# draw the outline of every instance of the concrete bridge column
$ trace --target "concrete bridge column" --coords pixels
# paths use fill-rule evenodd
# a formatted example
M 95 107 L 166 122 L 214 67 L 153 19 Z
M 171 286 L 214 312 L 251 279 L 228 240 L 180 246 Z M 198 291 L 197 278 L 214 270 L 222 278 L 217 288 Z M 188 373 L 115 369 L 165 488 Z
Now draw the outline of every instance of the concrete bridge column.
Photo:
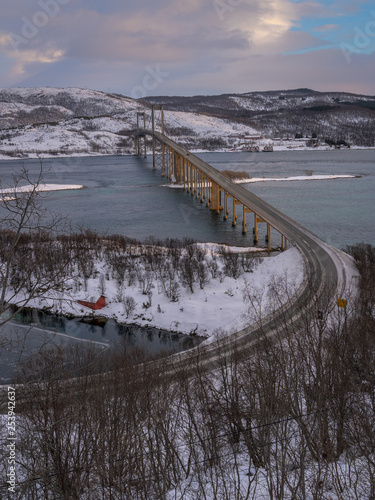
M 252 210 L 248 208 L 244 205 L 243 208 L 243 234 L 246 234 L 247 232 L 247 227 L 246 214 L 249 213 L 253 213 L 253 211 Z
M 170 149 L 168 149 L 168 154 L 166 168 L 166 175 L 169 180 L 170 178 L 171 165 L 173 156 L 173 151 Z
M 176 179 L 179 184 L 181 184 L 183 181 L 183 166 L 184 160 L 182 156 L 180 154 L 179 158 L 178 171 L 178 178 Z
M 186 161 L 183 157 L 182 162 L 182 173 L 183 177 L 184 191 L 186 188 Z
M 211 198 L 211 179 L 207 177 L 206 178 L 206 207 L 208 207 L 210 206 Z
M 271 226 L 268 222 L 267 225 L 267 233 L 266 240 L 268 244 L 268 253 L 272 252 L 271 251 Z
M 237 204 L 242 204 L 239 202 L 233 197 L 233 221 L 232 223 L 233 227 L 236 227 L 237 223 L 237 215 L 236 208 Z
M 173 152 L 172 151 L 171 158 L 170 167 L 170 172 L 169 179 L 172 180 L 172 177 L 175 176 L 176 167 L 177 159 L 177 153 Z
M 224 220 L 227 220 L 229 211 L 228 208 L 228 199 L 229 195 L 225 192 L 224 193 Z
M 219 204 L 218 195 L 218 185 L 212 181 L 211 184 L 211 205 L 210 209 L 213 210 L 217 211 L 218 209 Z
M 256 238 L 253 239 L 255 240 L 253 241 L 258 242 L 258 229 L 257 224 L 260 223 L 266 223 L 266 221 L 259 216 L 255 215 L 255 232 Z
M 162 146 L 162 164 L 161 162 L 162 169 L 161 176 L 164 177 L 165 177 L 165 172 L 166 158 L 166 154 L 168 159 L 169 153 L 168 149 L 163 143 Z
M 284 235 L 281 235 L 281 249 L 283 252 L 286 248 L 286 239 Z
M 257 243 L 259 239 L 258 234 L 257 216 L 256 212 L 255 214 L 254 212 L 254 231 L 253 229 L 254 237 L 254 243 Z
M 219 213 L 224 209 L 223 202 L 224 204 L 223 199 L 225 197 L 225 193 L 224 189 L 219 186 L 219 200 L 218 213 Z
M 202 172 L 201 177 L 201 203 L 204 203 L 205 195 L 205 177 Z
M 186 169 L 187 173 L 187 191 L 189 194 L 191 187 L 191 165 L 188 161 L 187 163 Z
M 201 190 L 201 173 L 198 169 L 197 172 L 197 188 L 196 199 L 199 199 Z
M 168 175 L 169 180 L 171 180 L 173 175 L 174 175 L 176 162 L 177 154 L 178 153 L 173 152 L 171 158 L 172 156 L 171 167 L 169 170 L 169 177 Z

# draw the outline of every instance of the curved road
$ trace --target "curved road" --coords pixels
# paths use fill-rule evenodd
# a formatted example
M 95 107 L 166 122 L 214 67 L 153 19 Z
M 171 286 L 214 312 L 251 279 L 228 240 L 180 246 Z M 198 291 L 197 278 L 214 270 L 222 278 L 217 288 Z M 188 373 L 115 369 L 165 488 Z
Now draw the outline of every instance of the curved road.
M 154 135 L 159 142 L 170 147 L 241 203 L 250 208 L 297 247 L 303 255 L 305 261 L 307 278 L 302 291 L 294 297 L 293 301 L 274 314 L 264 319 L 262 326 L 251 326 L 212 344 L 204 344 L 188 352 L 172 356 L 172 360 L 183 363 L 186 358 L 198 353 L 200 362 L 209 367 L 214 366 L 218 356 L 228 355 L 234 351 L 239 352 L 252 344 L 262 335 L 271 335 L 277 331 L 281 324 L 287 320 L 288 324 L 295 331 L 302 325 L 303 317 L 313 304 L 321 303 L 325 305 L 340 294 L 338 289 L 344 285 L 345 271 L 341 259 L 336 255 L 334 250 L 305 228 L 263 200 L 237 184 L 233 183 L 213 167 L 161 133 L 146 131 L 147 135 Z
M 262 326 L 255 324 L 212 343 L 204 343 L 197 347 L 185 352 L 176 354 L 169 357 L 171 365 L 170 374 L 174 373 L 179 366 L 183 367 L 190 366 L 193 370 L 198 362 L 200 367 L 204 369 L 212 369 L 218 366 L 218 362 L 224 358 L 229 357 L 235 352 L 241 355 L 261 337 L 274 335 L 279 331 L 281 326 L 285 327 L 286 323 L 293 333 L 303 326 L 306 314 L 317 313 L 317 304 L 321 303 L 324 307 L 340 294 L 345 284 L 345 270 L 341 259 L 336 250 L 326 244 L 302 226 L 269 204 L 245 189 L 241 185 L 234 184 L 213 167 L 162 134 L 154 132 L 155 138 L 160 142 L 169 146 L 204 173 L 208 177 L 233 196 L 240 202 L 253 210 L 273 227 L 281 233 L 298 248 L 304 257 L 307 277 L 303 286 L 290 302 L 262 320 Z M 0 390 L 0 409 L 6 401 L 5 385 Z M 150 369 L 155 369 L 156 361 L 151 363 Z M 146 135 L 153 135 L 151 131 L 146 131 Z M 111 377 L 107 374 L 109 381 Z

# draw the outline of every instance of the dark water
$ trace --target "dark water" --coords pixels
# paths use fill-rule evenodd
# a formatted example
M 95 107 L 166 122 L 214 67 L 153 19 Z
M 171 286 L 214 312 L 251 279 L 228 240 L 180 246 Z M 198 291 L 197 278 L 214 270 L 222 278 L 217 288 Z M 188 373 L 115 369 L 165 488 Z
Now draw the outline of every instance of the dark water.
M 170 354 L 183 351 L 198 345 L 205 338 L 186 335 L 171 331 L 162 330 L 149 326 L 125 325 L 117 323 L 113 319 L 97 318 L 93 321 L 76 318 L 71 319 L 31 309 L 27 309 L 17 316 L 16 321 L 7 324 L 2 328 L 0 341 L 4 346 L 4 338 L 10 343 L 0 350 L 0 385 L 9 381 L 14 373 L 17 364 L 42 348 L 50 348 L 57 345 L 62 346 L 79 343 L 80 345 L 93 344 L 99 349 L 116 348 L 121 344 L 125 344 L 127 351 L 132 352 L 135 348 L 143 353 L 146 358 Z
M 70 218 L 74 227 L 90 228 L 104 234 L 118 233 L 143 240 L 151 235 L 160 238 L 193 238 L 199 241 L 223 242 L 235 245 L 252 245 L 251 230 L 246 236 L 242 235 L 240 222 L 235 229 L 219 215 L 212 212 L 181 189 L 171 189 L 163 186 L 164 182 L 159 173 L 152 170 L 152 158 L 140 159 L 130 156 L 112 156 L 44 160 L 44 167 L 49 170 L 44 177 L 46 183 L 70 184 L 82 184 L 87 188 L 81 191 L 67 191 L 50 193 L 45 202 L 49 208 Z M 291 151 L 268 153 L 207 153 L 199 156 L 220 170 L 226 169 L 246 171 L 253 177 L 282 177 L 304 175 L 307 170 L 316 174 L 343 174 L 360 175 L 360 178 L 344 180 L 277 182 L 244 185 L 250 190 L 305 226 L 327 242 L 338 247 L 363 241 L 375 244 L 375 150 L 336 150 L 332 151 Z M 12 170 L 18 166 L 16 161 L 2 161 L 0 165 L 0 177 L 5 183 L 10 181 Z M 29 159 L 25 164 L 33 172 L 39 171 L 39 161 Z

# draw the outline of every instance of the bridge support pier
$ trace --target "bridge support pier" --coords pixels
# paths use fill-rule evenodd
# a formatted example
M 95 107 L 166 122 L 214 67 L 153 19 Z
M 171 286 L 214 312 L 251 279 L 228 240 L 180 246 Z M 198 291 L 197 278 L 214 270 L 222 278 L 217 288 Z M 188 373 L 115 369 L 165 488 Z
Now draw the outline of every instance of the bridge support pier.
M 283 252 L 286 248 L 286 239 L 284 235 L 281 235 L 281 249 Z
M 247 227 L 246 214 L 249 213 L 253 213 L 253 210 L 250 209 L 244 205 L 243 208 L 243 234 L 246 234 L 247 232 Z
M 238 201 L 233 197 L 233 221 L 232 223 L 233 227 L 236 227 L 237 223 L 237 215 L 236 206 L 241 203 Z
M 219 206 L 219 187 L 216 183 L 212 181 L 211 184 L 211 205 L 210 209 L 213 211 L 217 211 L 215 212 L 220 213 Z
M 267 233 L 266 240 L 268 244 L 268 253 L 272 252 L 271 251 L 271 226 L 268 222 L 267 225 Z
M 258 226 L 257 215 L 258 214 L 254 213 L 254 242 L 255 244 L 258 243 L 259 238 L 258 235 Z

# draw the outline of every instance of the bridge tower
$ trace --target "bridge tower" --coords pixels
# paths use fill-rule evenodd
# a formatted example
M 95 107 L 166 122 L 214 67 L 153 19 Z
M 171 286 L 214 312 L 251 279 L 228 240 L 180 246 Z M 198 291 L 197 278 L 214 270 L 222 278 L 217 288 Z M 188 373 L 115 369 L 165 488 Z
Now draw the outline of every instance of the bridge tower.
M 162 178 L 167 175 L 171 179 L 171 173 L 173 170 L 173 156 L 172 152 L 167 149 L 165 145 L 158 142 L 153 134 L 153 170 L 156 170 L 160 165 Z M 152 133 L 158 132 L 164 134 L 164 109 L 163 105 L 152 105 Z
M 137 112 L 137 130 L 135 138 L 135 152 L 136 156 L 141 157 L 142 155 L 146 158 L 147 157 L 146 146 L 146 137 L 144 132 L 146 128 L 146 117 L 145 112 Z

